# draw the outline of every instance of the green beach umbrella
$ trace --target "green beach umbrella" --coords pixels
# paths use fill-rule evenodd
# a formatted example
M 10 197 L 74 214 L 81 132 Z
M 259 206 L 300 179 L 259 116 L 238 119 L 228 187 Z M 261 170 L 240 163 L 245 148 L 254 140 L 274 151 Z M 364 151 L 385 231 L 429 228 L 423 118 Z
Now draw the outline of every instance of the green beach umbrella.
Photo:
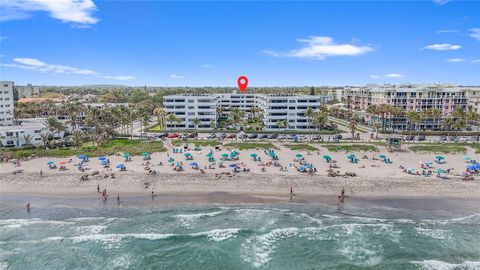
M 146 156 L 150 156 L 150 153 L 146 152 L 145 152 L 140 155 L 145 157 Z
M 187 157 L 191 156 L 191 153 L 186 153 L 183 155 Z
M 214 154 L 210 152 L 207 154 L 205 155 L 208 157 L 210 157 Z
M 438 160 L 441 160 L 446 159 L 442 156 L 436 156 L 435 158 Z
M 252 153 L 251 155 L 250 153 L 250 157 L 254 158 L 258 156 L 257 155 L 256 153 Z
M 228 154 L 224 153 L 225 154 L 221 154 L 222 157 L 228 157 Z
M 386 157 L 386 155 L 382 154 L 381 154 L 377 156 L 380 158 L 383 159 L 387 158 Z
M 303 155 L 299 153 L 295 155 L 297 158 L 303 157 L 301 156 Z
M 131 157 L 130 156 L 130 154 L 128 153 L 123 153 L 122 157 L 123 156 L 125 158 Z
M 171 156 L 168 160 L 168 162 L 174 162 L 175 161 Z
M 446 173 L 446 171 L 442 169 L 440 169 L 440 168 L 436 170 L 437 175 L 438 174 L 442 174 Z

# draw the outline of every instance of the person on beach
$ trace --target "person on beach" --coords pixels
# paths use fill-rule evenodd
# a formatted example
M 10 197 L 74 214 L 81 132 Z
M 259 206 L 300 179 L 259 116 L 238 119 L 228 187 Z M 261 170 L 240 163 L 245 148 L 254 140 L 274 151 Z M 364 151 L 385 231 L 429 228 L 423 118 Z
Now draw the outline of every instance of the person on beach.
M 97 187 L 97 193 L 100 193 L 100 188 L 98 184 Z
M 118 192 L 117 195 L 117 204 L 120 205 L 120 196 Z
M 338 196 L 340 202 L 343 203 L 344 201 L 344 196 L 345 192 L 344 188 L 342 188 L 340 196 Z
M 293 195 L 293 188 L 294 187 L 290 186 L 290 195 Z
M 32 211 L 31 210 L 31 203 L 30 202 L 26 205 L 27 211 L 28 212 Z
M 152 188 L 151 195 L 152 200 L 154 200 L 154 195 L 155 197 L 154 191 Z
M 43 170 L 40 170 L 40 176 L 43 177 Z

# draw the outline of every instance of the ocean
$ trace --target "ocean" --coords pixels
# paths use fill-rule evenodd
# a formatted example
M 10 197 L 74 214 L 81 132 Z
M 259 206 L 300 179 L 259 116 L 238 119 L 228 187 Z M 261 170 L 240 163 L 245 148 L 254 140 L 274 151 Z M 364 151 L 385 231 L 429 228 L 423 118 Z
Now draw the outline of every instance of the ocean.
M 129 203 L 123 202 L 119 207 L 114 199 L 103 205 L 98 199 L 34 198 L 33 207 L 30 213 L 25 211 L 26 198 L 5 196 L 1 199 L 0 218 L 0 269 L 403 269 L 480 269 L 480 214 L 473 209 L 461 210 L 462 201 L 455 203 L 461 207 L 441 207 L 449 204 L 426 200 L 347 201 L 343 204 L 332 203 L 238 204 L 167 205 L 148 202 L 145 198 L 138 198 Z

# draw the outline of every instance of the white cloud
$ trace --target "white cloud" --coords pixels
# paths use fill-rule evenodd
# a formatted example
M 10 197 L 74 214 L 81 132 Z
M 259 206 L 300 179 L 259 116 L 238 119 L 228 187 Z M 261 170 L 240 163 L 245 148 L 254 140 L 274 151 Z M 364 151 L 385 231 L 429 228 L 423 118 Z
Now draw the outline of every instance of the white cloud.
M 447 3 L 451 1 L 452 0 L 433 0 L 434 3 L 438 5 L 442 5 Z
M 389 73 L 391 74 L 386 74 L 385 77 L 388 78 L 401 78 L 405 76 L 403 74 L 393 73 Z
M 72 74 L 83 75 L 90 75 L 101 76 L 101 74 L 95 71 L 88 69 L 83 69 L 75 67 L 65 65 L 51 64 L 46 63 L 38 59 L 32 58 L 14 58 L 14 63 L 6 64 L 1 64 L 1 66 L 13 68 L 18 68 L 26 70 L 31 70 L 38 71 L 44 73 Z M 132 80 L 136 78 L 132 76 L 118 75 L 120 76 L 104 76 L 102 77 L 108 79 L 121 80 Z
M 452 63 L 466 62 L 465 61 L 465 59 L 459 58 L 450 58 L 452 59 L 448 59 L 445 61 Z
M 203 64 L 203 67 L 206 68 L 213 68 L 216 67 L 210 64 Z
M 50 17 L 65 22 L 80 24 L 94 24 L 98 22 L 98 19 L 93 16 L 93 12 L 97 10 L 96 6 L 92 0 L 55 0 L 51 1 L 47 0 L 6 0 L 0 1 L 0 7 L 2 11 L 0 17 L 0 21 L 16 20 L 29 18 L 34 12 L 42 11 L 48 13 Z
M 119 75 L 117 76 L 102 76 L 105 78 L 110 79 L 124 81 L 137 79 L 133 76 Z
M 170 78 L 175 79 L 184 79 L 185 77 L 184 76 L 172 74 L 171 76 L 170 74 Z
M 377 79 L 381 77 L 378 75 L 369 75 L 370 78 Z
M 437 34 L 446 33 L 457 33 L 460 31 L 456 30 L 452 30 L 448 29 L 446 30 L 440 30 L 436 31 Z
M 428 45 L 422 49 L 427 49 L 441 51 L 453 50 L 457 50 L 462 48 L 463 47 L 459 45 L 447 44 L 430 44 L 432 45 Z
M 291 50 L 287 52 L 278 52 L 270 50 L 264 50 L 263 52 L 267 54 L 271 55 L 275 57 L 284 57 L 307 58 L 321 60 L 323 60 L 331 56 L 354 56 L 364 54 L 375 50 L 371 47 L 367 46 L 358 46 L 350 44 L 336 44 L 331 37 L 312 36 L 307 39 L 297 39 L 298 42 L 305 44 L 305 46 L 298 49 Z
M 468 35 L 471 37 L 475 39 L 480 41 L 480 28 L 473 28 L 468 31 L 472 32 Z
M 472 60 L 471 63 L 480 63 L 480 59 L 474 59 L 476 60 Z

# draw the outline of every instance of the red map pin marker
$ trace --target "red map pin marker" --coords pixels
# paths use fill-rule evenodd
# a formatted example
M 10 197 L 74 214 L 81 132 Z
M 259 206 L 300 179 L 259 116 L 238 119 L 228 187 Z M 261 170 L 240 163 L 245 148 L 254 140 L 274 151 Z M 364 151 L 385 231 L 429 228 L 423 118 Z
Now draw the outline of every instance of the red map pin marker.
M 248 78 L 245 76 L 241 76 L 237 79 L 238 85 L 238 86 L 241 92 L 243 93 L 246 89 L 248 85 Z

